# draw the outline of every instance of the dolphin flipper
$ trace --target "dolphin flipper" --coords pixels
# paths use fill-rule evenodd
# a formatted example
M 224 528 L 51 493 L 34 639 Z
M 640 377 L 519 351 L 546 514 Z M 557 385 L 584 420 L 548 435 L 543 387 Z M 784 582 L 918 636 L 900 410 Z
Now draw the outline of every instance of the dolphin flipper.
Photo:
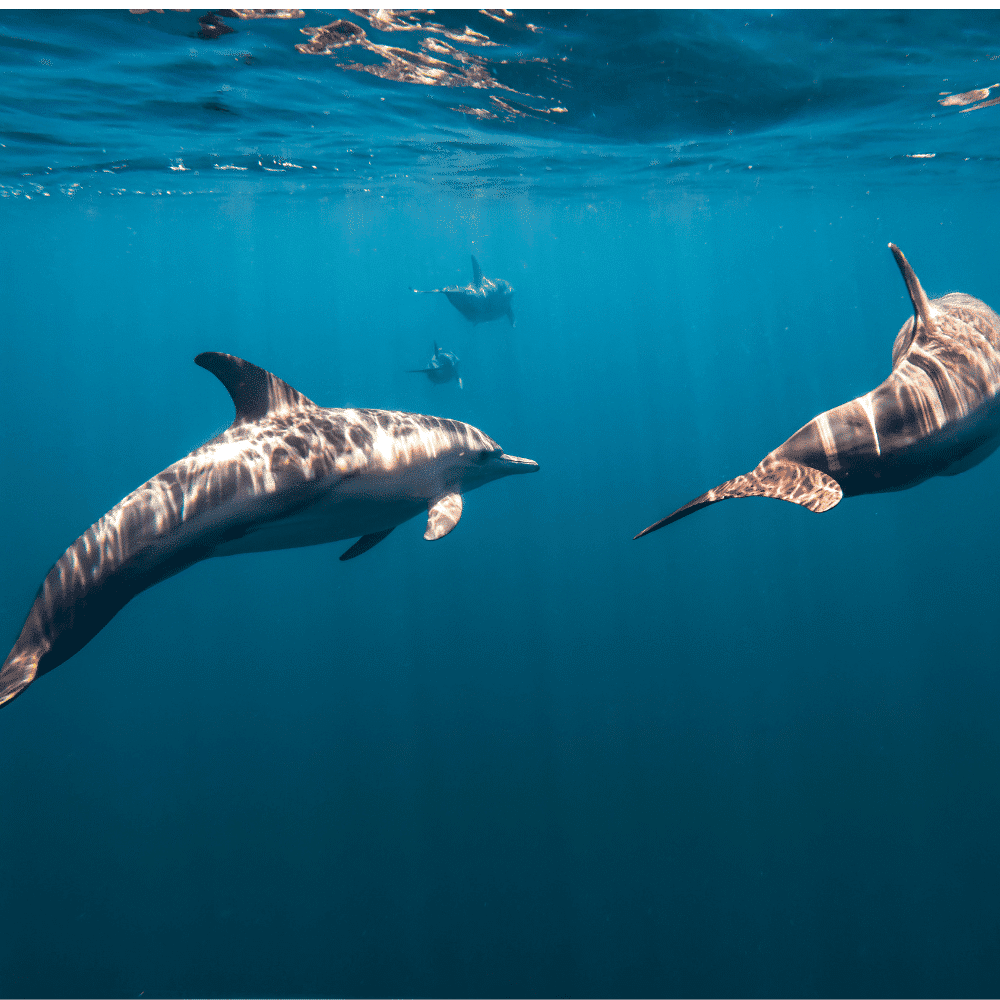
M 339 557 L 339 561 L 346 561 L 354 558 L 366 552 L 388 536 L 395 529 L 392 527 L 383 531 L 371 533 L 361 537 L 347 550 Z
M 483 279 L 483 275 L 479 264 L 474 255 L 471 258 L 473 273 L 473 286 L 478 288 L 482 285 Z
M 814 512 L 824 512 L 835 506 L 844 497 L 840 485 L 831 477 L 819 470 L 791 461 L 765 459 L 755 470 L 722 484 L 684 505 L 670 515 L 648 527 L 634 537 L 639 538 L 707 506 L 727 499 L 754 496 L 772 497 L 799 504 Z
M 450 533 L 460 520 L 462 514 L 463 502 L 461 493 L 455 491 L 445 495 L 429 505 L 428 510 L 428 523 L 424 536 L 425 540 L 436 540 Z

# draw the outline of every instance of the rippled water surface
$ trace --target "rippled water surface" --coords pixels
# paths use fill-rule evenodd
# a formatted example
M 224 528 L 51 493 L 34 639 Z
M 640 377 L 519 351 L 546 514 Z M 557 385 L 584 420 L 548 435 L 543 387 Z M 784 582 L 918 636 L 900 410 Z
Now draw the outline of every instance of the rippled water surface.
M 41 185 L 49 192 L 75 184 L 106 192 L 132 193 L 137 186 L 175 193 L 221 185 L 215 171 L 245 172 L 254 189 L 388 190 L 413 182 L 442 185 L 465 193 L 606 188 L 625 181 L 645 185 L 733 183 L 710 174 L 756 169 L 802 183 L 801 172 L 851 174 L 894 168 L 896 180 L 974 181 L 989 177 L 997 158 L 994 129 L 982 112 L 998 95 L 997 13 L 906 12 L 658 12 L 360 11 L 272 11 L 277 16 L 250 20 L 200 11 L 3 13 L 5 186 L 14 192 Z M 935 163 L 906 162 L 932 153 Z
M 886 243 L 900 244 L 931 297 L 963 290 L 1000 309 L 994 242 L 1000 221 L 1000 17 L 994 12 L 267 11 L 0 12 L 0 283 L 3 359 L 0 405 L 0 629 L 11 645 L 46 571 L 72 541 L 132 489 L 229 425 L 231 399 L 193 356 L 223 350 L 266 367 L 321 405 L 396 409 L 466 420 L 542 470 L 476 489 L 451 535 L 428 543 L 418 518 L 353 562 L 337 560 L 347 543 L 206 560 L 137 597 L 83 650 L 0 711 L 0 995 L 16 996 L 995 996 L 1000 988 L 1000 763 L 996 495 L 1000 458 L 904 492 L 850 498 L 823 515 L 762 498 L 719 505 L 638 541 L 632 535 L 710 487 L 747 470 L 815 414 L 869 391 L 888 375 L 892 340 L 913 310 Z M 470 282 L 471 258 L 514 287 L 514 316 L 473 326 L 444 298 L 410 291 Z M 437 344 L 459 357 L 464 388 L 417 375 Z

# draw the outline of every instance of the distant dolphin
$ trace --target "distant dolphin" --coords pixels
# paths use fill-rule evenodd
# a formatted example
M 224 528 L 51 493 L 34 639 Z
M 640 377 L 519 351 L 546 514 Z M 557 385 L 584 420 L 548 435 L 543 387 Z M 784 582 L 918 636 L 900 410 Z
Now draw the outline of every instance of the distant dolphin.
M 419 294 L 445 294 L 449 301 L 469 320 L 475 325 L 484 322 L 495 320 L 505 315 L 509 318 L 511 325 L 515 324 L 511 301 L 514 290 L 508 282 L 502 279 L 489 279 L 483 275 L 476 258 L 472 255 L 473 282 L 465 286 L 450 286 L 442 289 L 422 290 L 412 289 Z
M 1000 317 L 981 301 L 964 293 L 951 293 L 930 302 L 901 250 L 889 243 L 913 303 L 914 315 L 902 326 L 893 346 L 891 376 L 866 395 L 817 416 L 771 453 L 752 471 L 703 494 L 635 536 L 640 538 L 706 506 L 729 498 L 764 496 L 791 501 L 819 513 L 830 509 L 844 497 L 908 489 L 935 475 L 955 475 L 974 467 L 1000 446 Z
M 321 408 L 266 370 L 224 353 L 202 353 L 194 360 L 222 380 L 236 407 L 235 421 L 225 432 L 140 486 L 77 539 L 45 577 L 19 638 L 0 671 L 0 706 L 19 695 L 33 680 L 69 659 L 96 635 L 126 603 L 142 591 L 208 557 L 313 545 L 362 535 L 340 558 L 345 561 L 366 552 L 402 523 L 426 510 L 428 517 L 425 539 L 435 540 L 449 533 L 462 517 L 463 493 L 510 474 L 537 471 L 535 461 L 506 455 L 493 440 L 474 427 L 454 420 L 383 410 Z
M 411 373 L 425 373 L 434 384 L 443 384 L 453 379 L 457 380 L 459 387 L 463 388 L 462 378 L 458 375 L 458 365 L 460 360 L 454 353 L 441 349 L 434 341 L 434 353 L 427 368 L 415 370 L 407 370 Z

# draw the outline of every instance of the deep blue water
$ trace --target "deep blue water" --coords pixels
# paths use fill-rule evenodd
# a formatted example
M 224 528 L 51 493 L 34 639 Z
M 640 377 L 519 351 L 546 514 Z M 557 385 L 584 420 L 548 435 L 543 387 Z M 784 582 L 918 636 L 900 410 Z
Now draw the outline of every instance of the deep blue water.
M 205 561 L 136 598 L 82 651 L 0 712 L 0 992 L 5 996 L 995 996 L 1000 989 L 1000 700 L 995 457 L 959 477 L 933 479 L 908 492 L 851 498 L 824 515 L 765 499 L 722 504 L 637 542 L 633 534 L 710 487 L 748 469 L 813 415 L 871 389 L 889 373 L 892 340 L 912 309 L 886 242 L 902 246 L 931 297 L 960 289 L 1000 306 L 997 270 L 999 107 L 1000 17 L 992 12 L 437 13 L 389 22 L 328 10 L 289 20 L 225 21 L 235 32 L 202 40 L 194 13 L 0 12 L 0 286 L 3 326 L 0 624 L 12 644 L 45 571 L 75 537 L 141 482 L 228 426 L 233 406 L 217 380 L 191 362 L 201 350 L 229 351 L 268 368 L 322 405 L 414 410 L 469 421 L 542 469 L 470 493 L 459 528 L 431 544 L 415 519 L 356 562 L 338 562 L 346 543 Z M 469 281 L 469 254 L 514 285 L 517 323 L 469 324 L 444 300 L 408 290 Z M 406 373 L 426 363 L 435 340 L 462 357 L 465 389 Z M 294 49 L 340 17 L 365 30 L 364 41 L 320 55 Z M 960 105 L 938 101 L 976 88 L 989 93 Z

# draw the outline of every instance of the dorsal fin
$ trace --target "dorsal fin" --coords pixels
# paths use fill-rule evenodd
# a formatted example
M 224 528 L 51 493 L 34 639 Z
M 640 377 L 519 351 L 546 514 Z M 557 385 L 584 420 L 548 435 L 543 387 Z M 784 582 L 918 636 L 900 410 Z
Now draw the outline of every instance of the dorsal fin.
M 205 352 L 195 357 L 195 363 L 216 375 L 228 391 L 236 408 L 235 423 L 260 419 L 271 413 L 282 410 L 314 405 L 308 398 L 271 373 L 249 362 L 231 355 L 215 352 Z
M 889 243 L 889 248 L 893 254 L 907 287 L 915 313 L 912 341 L 916 337 L 918 321 L 923 323 L 925 330 L 929 333 L 934 333 L 937 329 L 931 313 L 929 301 L 915 273 L 902 252 L 896 245 Z
M 473 254 L 471 260 L 473 272 L 473 285 L 477 287 L 481 286 L 483 279 L 483 275 L 479 263 Z

